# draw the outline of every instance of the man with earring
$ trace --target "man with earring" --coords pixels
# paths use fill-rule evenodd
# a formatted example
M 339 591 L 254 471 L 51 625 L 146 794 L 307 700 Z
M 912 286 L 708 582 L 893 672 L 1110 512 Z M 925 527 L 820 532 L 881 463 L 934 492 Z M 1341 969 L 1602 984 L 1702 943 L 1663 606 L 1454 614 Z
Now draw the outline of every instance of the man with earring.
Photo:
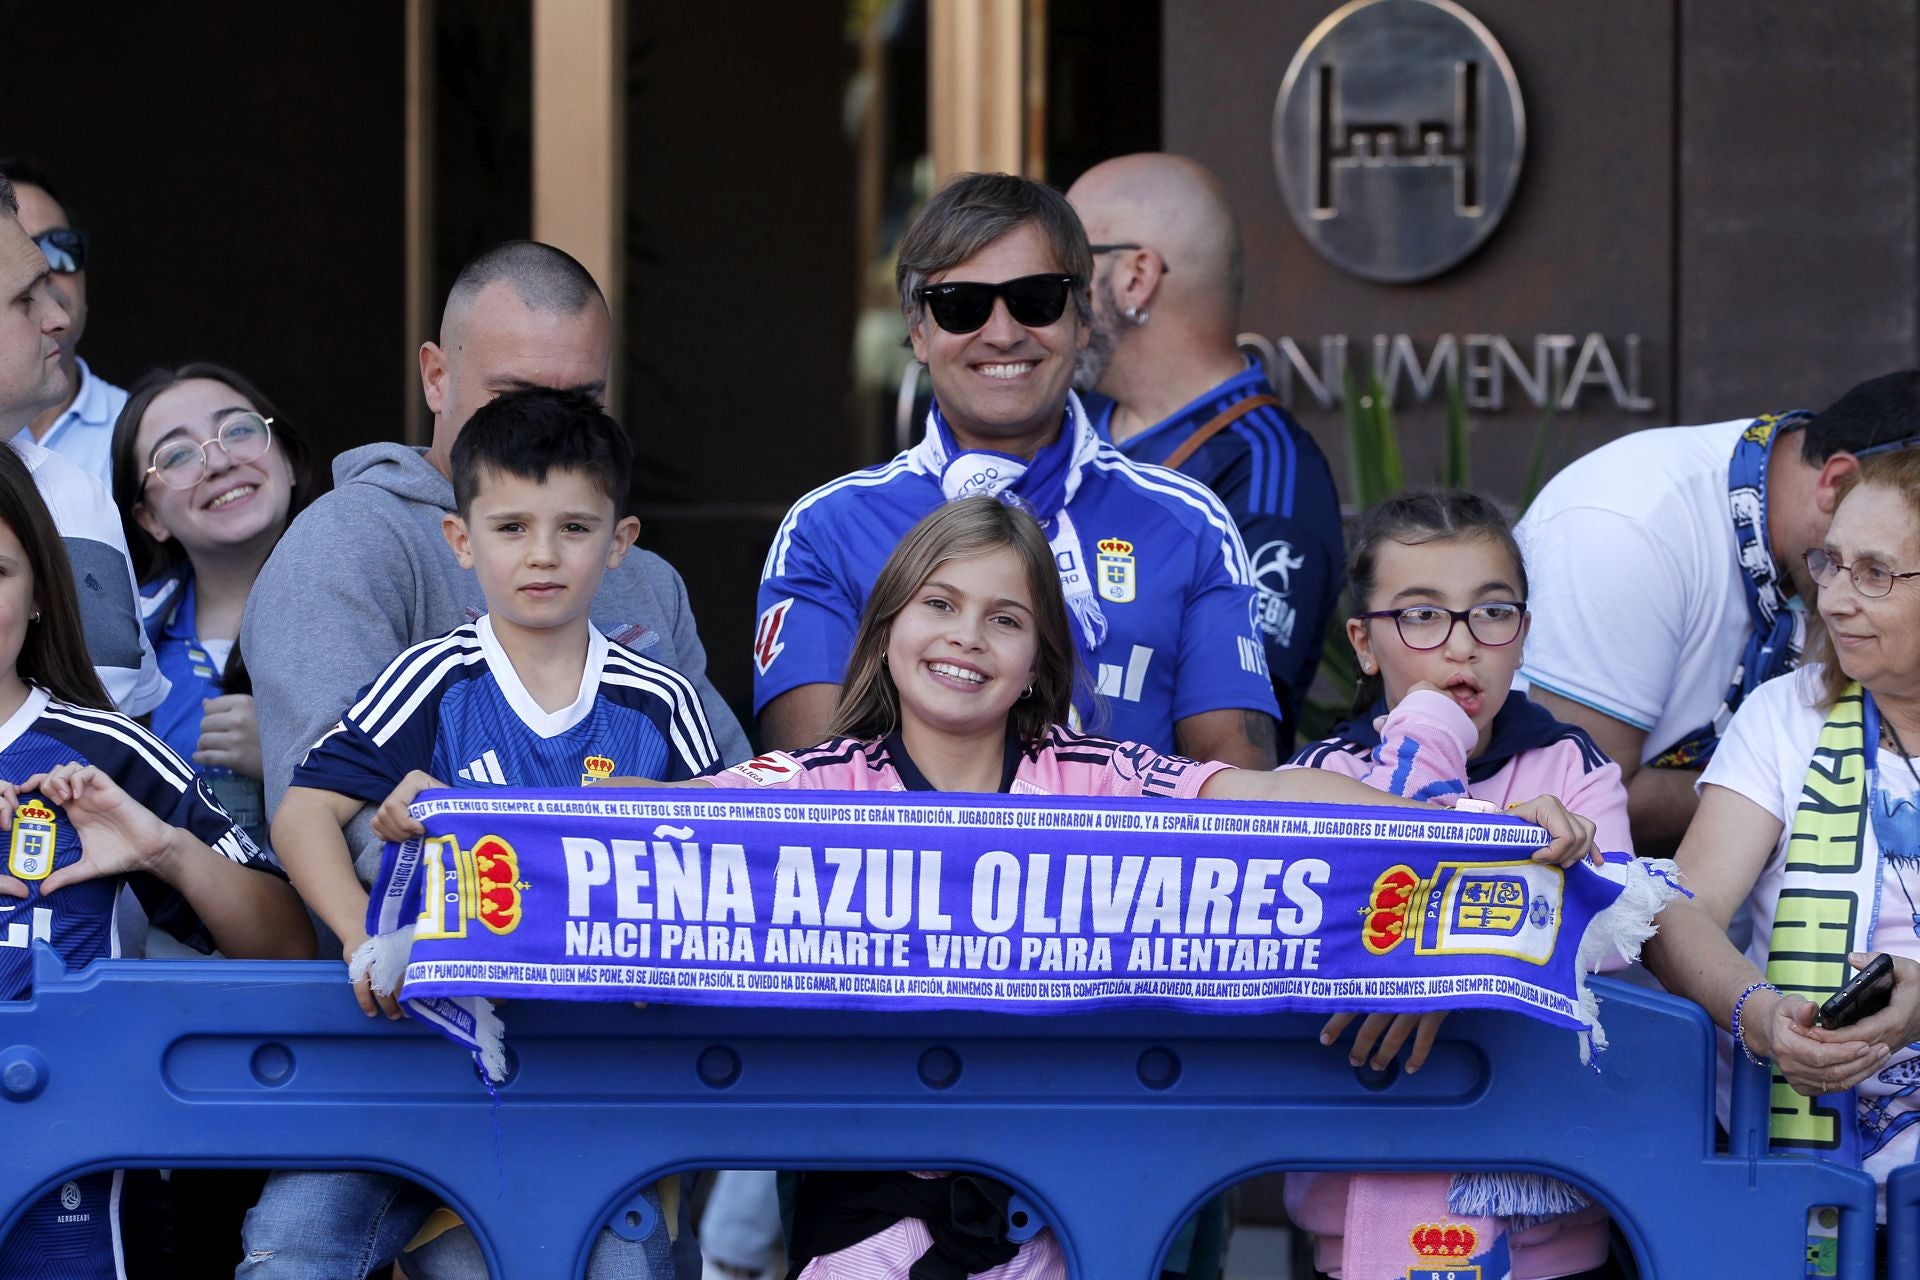
M 1100 393 L 1087 404 L 1095 430 L 1127 457 L 1176 469 L 1210 487 L 1232 513 L 1250 556 L 1258 601 L 1257 623 L 1278 700 L 1283 756 L 1290 748 L 1296 720 L 1317 671 L 1325 630 L 1342 588 L 1343 552 L 1339 499 L 1329 467 L 1312 437 L 1287 413 L 1263 373 L 1240 352 L 1236 339 L 1244 282 L 1239 226 L 1218 179 L 1198 163 L 1176 155 L 1141 153 L 1108 160 L 1087 171 L 1066 193 L 1093 241 L 1092 332 L 1075 380 L 1080 391 Z

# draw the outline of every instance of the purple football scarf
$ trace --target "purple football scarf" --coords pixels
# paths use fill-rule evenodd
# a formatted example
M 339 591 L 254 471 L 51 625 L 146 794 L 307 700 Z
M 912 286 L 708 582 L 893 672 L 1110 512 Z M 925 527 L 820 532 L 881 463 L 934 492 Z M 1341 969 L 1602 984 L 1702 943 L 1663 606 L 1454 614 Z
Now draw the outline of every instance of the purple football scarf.
M 850 1009 L 973 1008 L 1032 1015 L 1151 1004 L 1222 1013 L 1489 1007 L 1529 1014 L 1605 1043 L 1581 975 L 1612 952 L 1633 957 L 1660 905 L 1677 891 L 1660 863 L 1625 861 L 1564 871 L 1528 859 L 1546 840 L 1541 829 L 1505 816 L 1322 805 L 812 792 L 754 799 L 703 790 L 425 791 L 412 808 L 430 835 L 387 848 L 368 911 L 369 942 L 353 965 L 387 992 L 403 977 L 408 1010 L 475 1051 L 496 1080 L 505 1067 L 499 1025 L 486 998 L 546 998 Z

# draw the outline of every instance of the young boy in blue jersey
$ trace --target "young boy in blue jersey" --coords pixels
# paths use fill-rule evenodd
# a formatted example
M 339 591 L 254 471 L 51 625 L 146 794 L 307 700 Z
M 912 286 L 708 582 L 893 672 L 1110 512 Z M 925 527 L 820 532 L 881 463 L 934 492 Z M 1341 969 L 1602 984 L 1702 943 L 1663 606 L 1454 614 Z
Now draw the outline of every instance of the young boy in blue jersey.
M 380 805 L 375 828 L 387 836 L 419 832 L 406 807 L 429 787 L 574 787 L 618 773 L 666 781 L 690 778 L 721 762 L 695 687 L 678 672 L 610 640 L 591 624 L 590 608 L 605 572 L 619 564 L 638 535 L 638 520 L 622 514 L 633 460 L 626 432 L 585 395 L 541 388 L 509 392 L 474 413 L 451 453 L 457 509 L 442 526 L 451 551 L 478 578 L 488 611 L 474 621 L 403 652 L 358 697 L 336 726 L 307 752 L 273 820 L 274 846 L 308 905 L 343 939 L 346 959 L 364 942 L 368 894 L 355 873 L 344 830 L 365 804 Z M 374 1264 L 398 1254 L 434 1207 L 434 1198 L 384 1174 L 276 1173 L 245 1226 L 248 1277 L 346 1275 L 329 1265 L 341 1252 Z M 589 1275 L 671 1277 L 675 1264 L 665 1230 L 635 1245 L 602 1231 Z M 363 1011 L 400 1016 L 394 996 L 373 993 L 364 975 L 353 984 Z M 465 1230 L 429 1248 L 474 1256 Z M 430 1259 L 409 1257 L 409 1274 L 434 1275 Z M 680 1217 L 669 1206 L 660 1221 Z

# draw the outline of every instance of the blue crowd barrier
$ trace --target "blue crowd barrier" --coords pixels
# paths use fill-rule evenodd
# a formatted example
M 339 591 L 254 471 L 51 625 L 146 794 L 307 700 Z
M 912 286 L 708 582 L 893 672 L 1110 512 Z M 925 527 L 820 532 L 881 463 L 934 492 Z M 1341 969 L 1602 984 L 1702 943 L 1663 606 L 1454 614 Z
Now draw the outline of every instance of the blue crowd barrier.
M 223 961 L 103 962 L 72 974 L 36 943 L 32 998 L 0 1007 L 0 1109 L 9 1143 L 0 1178 L 7 1229 L 36 1194 L 82 1172 L 131 1166 L 365 1168 L 402 1173 L 437 1191 L 471 1224 L 498 1280 L 578 1278 L 600 1226 L 638 1235 L 653 1227 L 636 1190 L 666 1173 L 715 1168 L 939 1168 L 980 1170 L 1006 1180 L 1060 1237 L 1075 1274 L 1087 1280 L 1150 1276 L 1180 1223 L 1207 1198 L 1252 1175 L 1288 1168 L 1522 1169 L 1553 1173 L 1584 1188 L 1614 1214 L 1646 1277 L 1799 1275 L 1810 1208 L 1838 1209 L 1840 1276 L 1861 1280 L 1873 1274 L 1874 1184 L 1866 1175 L 1810 1160 L 1764 1156 L 1751 1142 L 1714 1154 L 1711 1025 L 1691 1003 L 1598 979 L 1611 1048 L 1599 1073 L 1579 1065 L 1571 1035 L 1511 1014 L 1457 1013 L 1419 1074 L 1358 1072 L 1315 1039 L 1321 1019 L 1133 1011 L 1042 1017 L 517 1003 L 506 1008 L 513 1068 L 496 1107 L 463 1053 L 419 1025 L 365 1019 L 351 1003 L 340 965 Z M 1899 1178 L 1902 1213 L 1920 1215 L 1920 1179 Z

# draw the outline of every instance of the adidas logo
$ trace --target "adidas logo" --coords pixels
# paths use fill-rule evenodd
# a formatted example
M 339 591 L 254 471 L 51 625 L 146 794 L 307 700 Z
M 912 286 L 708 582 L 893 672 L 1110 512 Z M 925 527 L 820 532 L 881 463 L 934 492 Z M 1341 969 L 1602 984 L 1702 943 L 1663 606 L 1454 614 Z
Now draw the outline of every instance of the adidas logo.
M 466 781 L 503 786 L 507 783 L 494 750 L 489 749 L 484 754 L 467 765 L 457 770 L 458 777 Z

